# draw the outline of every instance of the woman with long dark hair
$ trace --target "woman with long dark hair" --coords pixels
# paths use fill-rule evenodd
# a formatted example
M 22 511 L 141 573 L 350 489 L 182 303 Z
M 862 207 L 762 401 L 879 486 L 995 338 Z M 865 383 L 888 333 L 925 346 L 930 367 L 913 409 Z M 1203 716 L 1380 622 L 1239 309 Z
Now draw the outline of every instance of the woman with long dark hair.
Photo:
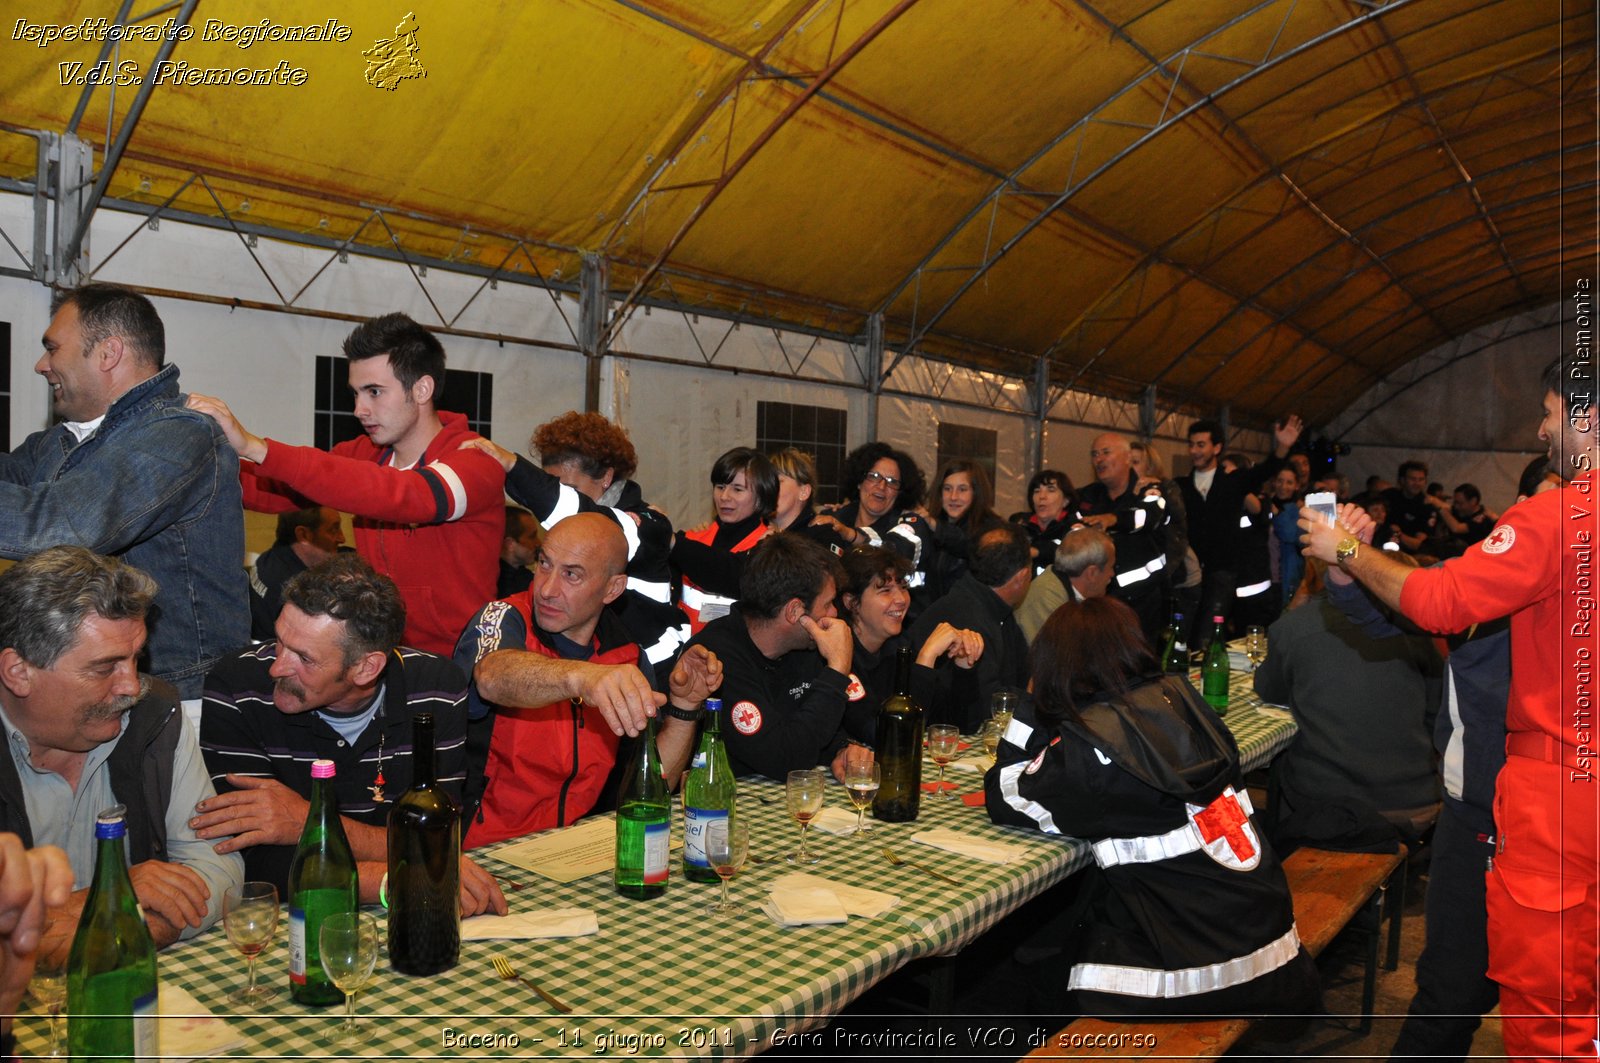
M 1082 839 L 1092 844 L 1095 864 L 1085 885 L 1081 922 L 1064 945 L 1073 964 L 1065 987 L 1076 994 L 1069 1009 L 1089 1014 L 1234 1014 L 1305 1009 L 1316 995 L 1316 969 L 1296 935 L 1290 893 L 1277 858 L 1252 819 L 1233 737 L 1183 676 L 1162 676 L 1132 610 L 1119 600 L 1103 597 L 1061 607 L 1047 620 L 1033 646 L 1032 702 L 1019 709 L 986 778 L 986 804 L 994 821 Z
M 971 544 L 985 531 L 1004 522 L 993 510 L 993 489 L 989 475 L 982 465 L 969 459 L 954 459 L 945 463 L 938 472 L 931 494 L 934 519 L 933 539 L 937 549 L 930 565 L 932 580 L 931 596 L 936 599 L 948 591 L 967 569 Z

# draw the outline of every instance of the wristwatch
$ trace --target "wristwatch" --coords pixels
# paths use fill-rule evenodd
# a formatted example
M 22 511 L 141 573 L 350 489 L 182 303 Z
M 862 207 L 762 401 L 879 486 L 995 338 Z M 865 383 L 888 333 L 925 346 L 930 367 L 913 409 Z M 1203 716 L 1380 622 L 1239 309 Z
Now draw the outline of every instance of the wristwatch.
M 1340 568 L 1347 569 L 1349 563 L 1357 556 L 1361 544 L 1359 540 L 1352 536 L 1346 536 L 1336 545 L 1335 558 L 1336 562 Z
M 671 717 L 685 722 L 696 723 L 700 722 L 704 714 L 702 709 L 684 709 L 669 703 L 664 708 L 664 712 Z

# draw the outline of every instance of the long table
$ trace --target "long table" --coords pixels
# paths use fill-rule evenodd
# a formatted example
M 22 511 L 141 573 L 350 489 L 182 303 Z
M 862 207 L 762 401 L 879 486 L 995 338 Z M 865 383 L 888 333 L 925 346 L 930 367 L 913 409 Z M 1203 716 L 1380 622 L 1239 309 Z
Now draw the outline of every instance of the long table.
M 356 1053 L 374 1058 L 549 1055 L 580 1058 L 632 1055 L 719 1059 L 748 1057 L 820 1025 L 871 986 L 914 959 L 956 953 L 1013 910 L 1088 863 L 1084 844 L 991 825 L 984 809 L 925 795 L 917 823 L 883 824 L 866 838 L 811 833 L 819 863 L 802 870 L 833 880 L 894 893 L 901 902 L 884 916 L 836 925 L 781 928 L 756 908 L 771 881 L 795 868 L 778 859 L 798 845 L 798 827 L 785 811 L 782 784 L 751 778 L 740 782 L 739 808 L 751 825 L 753 859 L 732 882 L 733 896 L 750 906 L 744 913 L 715 917 L 703 911 L 720 887 L 687 883 L 675 867 L 667 894 L 651 901 L 628 900 L 614 892 L 607 874 L 559 885 L 497 860 L 491 847 L 471 854 L 490 871 L 524 887 L 506 894 L 513 911 L 574 906 L 596 911 L 601 933 L 592 937 L 535 941 L 462 943 L 460 966 L 441 976 L 422 978 L 394 974 L 382 957 L 372 982 L 357 998 L 357 1015 L 376 1028 L 373 1042 Z M 294 1060 L 330 1053 L 318 1040 L 337 1023 L 341 1009 L 311 1009 L 292 1003 L 285 992 L 254 1014 L 241 1014 L 224 998 L 245 979 L 245 963 L 218 928 L 160 954 L 161 979 L 182 985 L 206 1008 L 229 1021 L 247 1043 L 235 1056 Z M 1234 733 L 1247 769 L 1264 764 L 1291 740 L 1296 729 L 1285 713 L 1261 708 L 1244 676 L 1236 678 L 1227 724 Z M 937 825 L 1025 847 L 1025 858 L 1005 865 L 988 864 L 912 842 L 911 835 Z M 503 956 L 573 1009 L 571 1016 L 557 1015 L 525 986 L 499 980 L 489 962 L 494 955 Z M 261 978 L 286 989 L 286 950 L 280 936 L 261 960 Z M 17 1024 L 23 1051 L 39 1051 L 44 1020 L 25 1014 Z M 956 887 L 914 868 L 890 866 L 884 846 L 960 881 Z M 981 790 L 981 775 L 951 771 L 959 793 Z M 830 783 L 827 804 L 849 809 L 842 786 Z

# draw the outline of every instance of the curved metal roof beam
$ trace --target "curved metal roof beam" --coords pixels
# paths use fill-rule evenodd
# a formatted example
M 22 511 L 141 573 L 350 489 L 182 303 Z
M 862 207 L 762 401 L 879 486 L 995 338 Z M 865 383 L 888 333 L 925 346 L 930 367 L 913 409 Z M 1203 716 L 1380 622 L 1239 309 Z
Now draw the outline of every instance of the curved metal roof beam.
M 989 269 L 1081 189 L 1164 130 L 1203 109 L 1216 108 L 1216 100 L 1261 73 L 1381 16 L 1385 12 L 1416 1 L 1397 0 L 1388 7 L 1363 14 L 1256 66 L 1239 77 L 1164 119 L 1056 198 L 980 264 L 971 269 L 967 278 L 927 321 L 913 327 L 909 349 L 932 329 Z M 1160 64 L 1125 87 L 1053 140 L 1012 173 L 1018 178 L 1026 169 L 1091 121 L 1097 113 L 1147 79 L 1159 74 L 1175 87 L 1181 78 Z M 985 208 L 1004 194 L 1014 181 L 998 186 L 949 232 L 879 308 L 881 312 L 893 303 L 922 273 L 937 254 Z M 1174 55 L 1174 59 L 1187 55 L 1211 37 L 1277 0 L 1271 0 L 1215 29 Z M 1303 204 L 1333 228 L 1339 226 L 1306 197 Z
M 806 88 L 750 143 L 736 160 L 725 164 L 721 174 L 635 282 L 626 296 L 613 309 L 609 320 L 603 328 L 598 347 L 603 351 L 620 329 L 648 285 L 704 213 L 752 159 L 788 121 L 804 107 L 818 92 L 868 45 L 919 1 L 901 0 L 875 22 L 855 41 L 849 45 L 825 68 L 817 73 Z M 803 12 L 781 33 L 776 35 L 761 54 L 766 55 L 802 16 Z

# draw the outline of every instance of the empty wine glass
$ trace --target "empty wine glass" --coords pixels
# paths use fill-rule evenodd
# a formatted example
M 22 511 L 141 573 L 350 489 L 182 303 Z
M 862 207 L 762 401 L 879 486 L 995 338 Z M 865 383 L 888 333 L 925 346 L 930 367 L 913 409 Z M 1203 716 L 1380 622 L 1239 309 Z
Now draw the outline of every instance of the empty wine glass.
M 369 1038 L 369 1032 L 355 1023 L 354 1005 L 357 992 L 366 985 L 374 969 L 377 957 L 379 936 L 377 922 L 371 914 L 360 912 L 340 912 L 325 916 L 319 934 L 320 961 L 327 976 L 346 995 L 345 1019 L 323 1042 L 335 1045 L 362 1043 Z
M 66 965 L 67 951 L 64 947 L 55 950 L 48 955 L 41 949 L 28 984 L 28 992 L 36 1002 L 47 1009 L 49 1017 L 49 1057 L 60 1057 L 63 1053 L 60 1018 L 62 1007 L 67 997 Z
M 846 768 L 844 779 L 844 785 L 851 801 L 858 813 L 858 824 L 852 835 L 871 834 L 873 829 L 865 824 L 864 816 L 866 808 L 871 805 L 880 787 L 881 771 L 876 761 L 868 764 L 855 763 Z
M 1020 701 L 1020 695 L 1014 691 L 1000 690 L 991 695 L 989 710 L 991 719 L 999 723 L 999 729 L 1002 734 L 1009 726 Z
M 939 724 L 930 726 L 927 730 L 929 754 L 939 769 L 939 776 L 936 785 L 937 796 L 942 799 L 953 800 L 953 795 L 945 791 L 945 774 L 946 766 L 956 755 L 959 743 L 959 729 L 955 725 Z
M 1259 625 L 1254 625 L 1247 628 L 1245 639 L 1245 654 L 1251 665 L 1253 670 L 1257 668 L 1265 661 L 1268 651 L 1268 638 L 1266 628 Z
M 749 839 L 747 823 L 735 814 L 730 814 L 727 818 L 710 823 L 706 829 L 704 843 L 707 859 L 720 880 L 722 890 L 720 902 L 708 905 L 706 910 L 714 914 L 722 914 L 743 911 L 746 905 L 729 900 L 729 881 L 742 867 L 748 854 Z
M 240 1004 L 258 1004 L 275 998 L 278 992 L 275 988 L 257 983 L 257 958 L 268 946 L 274 937 L 280 911 L 279 895 L 274 884 L 262 881 L 250 881 L 226 890 L 223 900 L 223 923 L 228 940 L 247 957 L 249 974 L 246 986 L 230 994 L 228 999 Z
M 786 803 L 788 810 L 801 826 L 801 842 L 799 850 L 787 857 L 788 863 L 811 864 L 818 862 L 818 858 L 810 854 L 807 846 L 809 822 L 822 810 L 826 775 L 821 769 L 803 769 L 789 772 L 786 782 Z

